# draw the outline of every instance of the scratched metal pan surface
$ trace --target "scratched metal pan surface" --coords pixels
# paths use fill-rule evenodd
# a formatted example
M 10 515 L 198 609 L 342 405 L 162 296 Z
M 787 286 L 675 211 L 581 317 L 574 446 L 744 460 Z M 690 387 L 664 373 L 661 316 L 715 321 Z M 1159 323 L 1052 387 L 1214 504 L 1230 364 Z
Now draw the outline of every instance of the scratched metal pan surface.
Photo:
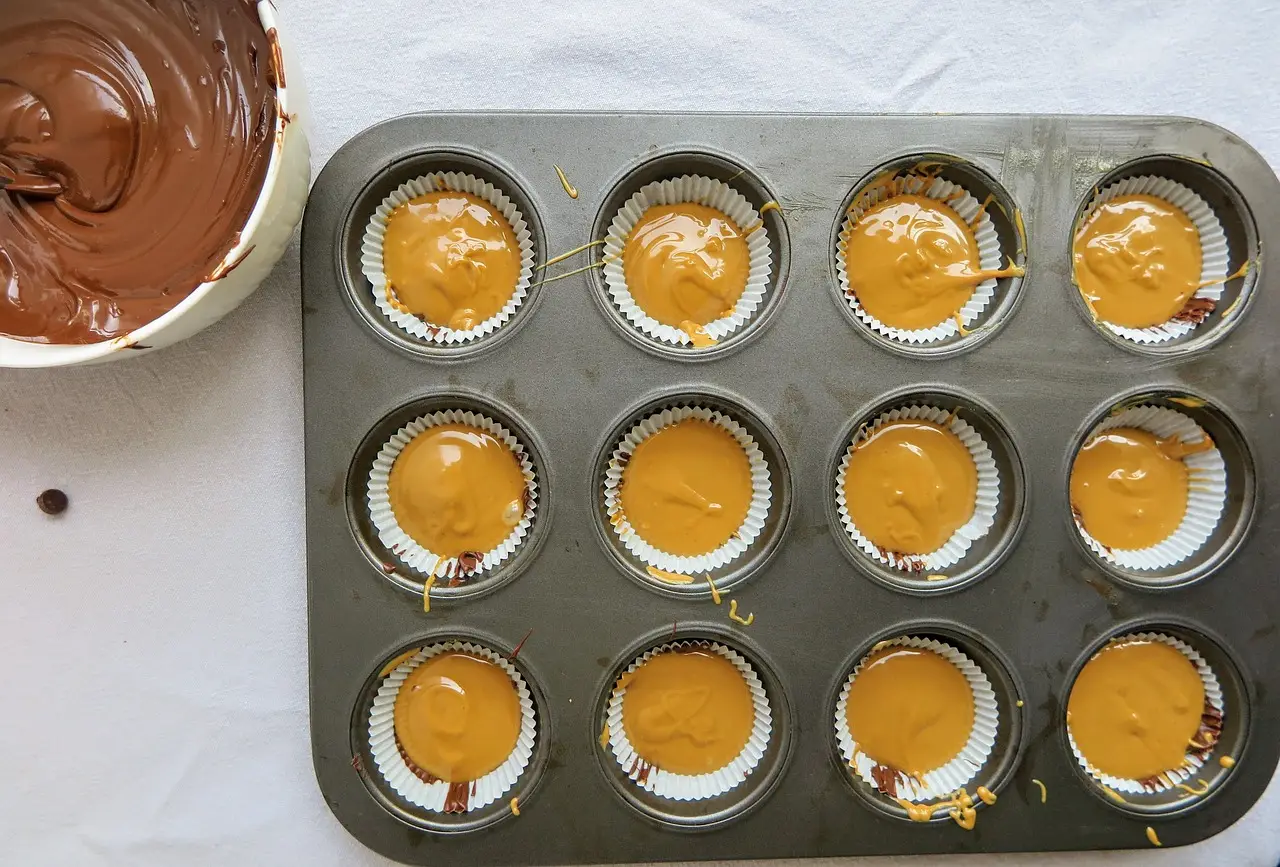
M 1271 500 L 1280 454 L 1277 432 L 1280 284 L 1264 253 L 1280 247 L 1280 183 L 1261 156 L 1230 132 L 1196 120 L 1140 117 L 490 113 L 405 116 L 374 126 L 339 149 L 314 185 L 303 228 L 303 300 L 311 728 L 316 772 L 326 800 L 343 825 L 368 846 L 400 862 L 501 865 L 1148 847 L 1147 825 L 1167 847 L 1203 840 L 1237 820 L 1264 791 L 1280 751 L 1280 658 L 1274 624 L 1280 616 L 1280 513 Z M 692 173 L 727 181 L 764 212 L 774 267 L 765 303 L 744 331 L 707 351 L 672 353 L 642 339 L 613 308 L 598 269 L 544 282 L 599 260 L 599 246 L 537 271 L 531 295 L 504 329 L 464 350 L 439 349 L 395 329 L 378 311 L 358 260 L 363 227 L 383 197 L 409 177 L 450 170 L 474 173 L 502 187 L 528 221 L 538 264 L 602 236 L 620 205 L 645 182 Z M 1003 281 L 981 329 L 924 351 L 902 349 L 865 328 L 841 297 L 834 252 L 840 219 L 857 188 L 882 169 L 925 163 L 985 199 L 1003 248 L 1027 273 Z M 659 588 L 608 528 L 600 481 L 615 439 L 646 412 L 695 403 L 733 415 L 761 446 L 774 482 L 771 517 L 744 556 L 713 573 L 728 599 L 716 607 L 706 583 Z M 974 781 L 998 795 L 967 832 L 945 816 L 920 824 L 850 773 L 835 743 L 834 708 L 842 681 L 876 640 L 904 635 L 939 638 L 961 649 L 988 674 L 1000 714 L 994 750 Z M 540 487 L 532 533 L 503 567 L 433 591 L 430 613 L 422 611 L 422 579 L 379 543 L 364 497 L 369 467 L 381 444 L 409 419 L 442 408 L 478 409 L 516 433 L 530 453 Z M 382 667 L 406 649 L 460 637 L 508 654 L 528 634 L 516 660 L 536 706 L 538 732 L 527 768 L 501 800 L 462 815 L 425 812 L 383 782 L 368 748 L 368 713 Z M 839 458 L 853 431 L 884 409 L 914 402 L 954 409 L 987 440 L 1002 478 L 994 529 L 942 578 L 904 580 L 865 557 L 841 529 L 833 496 Z M 1070 281 L 1070 232 L 1086 200 L 1113 179 L 1155 173 L 1191 187 L 1214 208 L 1227 234 L 1232 268 L 1253 261 L 1192 336 L 1143 351 L 1097 327 Z M 765 755 L 746 782 L 720 797 L 681 803 L 644 792 L 599 744 L 609 685 L 636 656 L 672 637 L 727 644 L 758 671 L 774 717 Z M 1228 470 L 1225 514 L 1203 550 L 1176 567 L 1138 574 L 1105 565 L 1075 533 L 1066 494 L 1070 457 L 1091 426 L 1118 404 L 1164 404 L 1194 417 L 1217 441 Z M 1187 640 L 1215 670 L 1227 709 L 1220 745 L 1187 789 L 1115 802 L 1087 778 L 1071 754 L 1062 722 L 1067 692 L 1082 663 L 1110 637 L 1147 629 Z M 755 620 L 747 627 L 728 619 L 730 599 Z M 552 166 L 560 165 L 579 196 L 571 199 Z

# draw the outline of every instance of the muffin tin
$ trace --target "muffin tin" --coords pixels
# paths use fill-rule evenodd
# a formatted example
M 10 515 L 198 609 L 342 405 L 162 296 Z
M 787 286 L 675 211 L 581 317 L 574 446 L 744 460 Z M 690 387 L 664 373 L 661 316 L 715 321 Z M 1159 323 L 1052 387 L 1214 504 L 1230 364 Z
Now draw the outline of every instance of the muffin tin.
M 1230 133 L 1200 121 L 1166 118 L 493 113 L 406 116 L 374 126 L 340 148 L 315 183 L 302 234 L 311 723 L 316 772 L 324 797 L 340 821 L 369 847 L 405 863 L 538 864 L 1146 847 L 1149 824 L 1167 847 L 1202 840 L 1234 822 L 1260 797 L 1280 755 L 1277 635 L 1280 512 L 1268 508 L 1266 485 L 1280 457 L 1273 324 L 1280 304 L 1262 252 L 1280 243 L 1280 183 L 1262 157 Z M 764 212 L 774 262 L 768 294 L 748 324 L 716 347 L 694 350 L 652 342 L 620 317 L 598 269 L 554 279 L 599 259 L 598 247 L 536 272 L 528 299 L 498 332 L 456 348 L 415 340 L 383 317 L 360 270 L 360 240 L 373 207 L 402 181 L 434 171 L 469 172 L 493 181 L 515 202 L 531 229 L 537 263 L 602 237 L 622 202 L 649 181 L 693 173 L 729 182 Z M 843 213 L 860 186 L 884 170 L 942 161 L 943 176 L 993 200 L 997 234 L 1027 275 L 1001 281 L 977 331 L 914 347 L 883 338 L 861 322 L 839 294 L 835 248 Z M 966 832 L 944 817 L 919 824 L 845 768 L 831 723 L 846 676 L 879 639 L 932 636 L 956 647 L 983 669 L 995 691 L 1000 723 L 992 755 L 974 780 L 999 796 Z M 774 500 L 768 522 L 746 552 L 712 575 L 726 600 L 716 607 L 708 584 L 662 585 L 648 577 L 606 524 L 601 478 L 619 434 L 657 408 L 695 404 L 727 412 L 748 429 L 770 464 Z M 454 587 L 437 585 L 423 613 L 422 578 L 382 549 L 364 497 L 370 464 L 383 442 L 410 419 L 444 408 L 478 410 L 514 432 L 536 467 L 540 499 L 530 535 L 503 566 Z M 453 638 L 516 655 L 537 713 L 538 736 L 528 765 L 506 799 L 465 814 L 429 813 L 399 798 L 371 762 L 366 724 L 384 665 L 409 649 Z M 914 580 L 865 556 L 840 526 L 834 499 L 835 473 L 850 436 L 863 421 L 910 402 L 955 409 L 980 431 L 999 467 L 1002 494 L 994 526 L 941 581 Z M 1249 258 L 1256 267 L 1229 283 L 1217 311 L 1186 338 L 1140 347 L 1094 325 L 1071 280 L 1070 235 L 1094 188 L 1137 174 L 1160 174 L 1193 188 L 1216 210 L 1229 238 L 1232 270 Z M 725 795 L 690 803 L 661 799 L 634 786 L 599 742 L 609 692 L 619 673 L 642 653 L 672 640 L 716 641 L 740 653 L 759 674 L 774 716 L 770 742 L 755 772 Z M 1110 800 L 1072 758 L 1063 721 L 1067 693 L 1082 664 L 1113 635 L 1157 631 L 1189 642 L 1218 674 L 1228 711 L 1219 749 L 1200 773 L 1210 792 Z M 1130 573 L 1094 556 L 1074 529 L 1066 495 L 1070 460 L 1085 435 L 1113 406 L 1167 405 L 1195 418 L 1216 440 L 1228 467 L 1228 503 L 1214 536 L 1192 560 L 1156 573 Z M 749 627 L 728 620 L 730 598 L 756 617 Z M 552 165 L 560 165 L 580 195 L 568 196 Z

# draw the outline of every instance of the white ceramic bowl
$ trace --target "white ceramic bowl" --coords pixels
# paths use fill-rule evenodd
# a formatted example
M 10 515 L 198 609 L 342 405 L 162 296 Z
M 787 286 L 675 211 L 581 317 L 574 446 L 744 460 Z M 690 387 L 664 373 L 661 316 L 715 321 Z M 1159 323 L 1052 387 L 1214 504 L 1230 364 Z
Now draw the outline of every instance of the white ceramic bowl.
M 104 342 L 82 345 L 53 345 L 26 342 L 0 336 L 0 367 L 31 368 L 88 364 L 136 356 L 185 339 L 220 319 L 247 298 L 277 263 L 302 215 L 310 180 L 310 150 L 304 127 L 309 121 L 309 112 L 299 62 L 279 24 L 276 9 L 270 0 L 259 0 L 257 7 L 265 31 L 275 30 L 284 69 L 283 84 L 277 88 L 278 108 L 273 149 L 262 189 L 236 245 L 230 249 L 215 273 L 226 270 L 224 276 L 201 284 L 175 307 L 157 319 L 129 333 Z

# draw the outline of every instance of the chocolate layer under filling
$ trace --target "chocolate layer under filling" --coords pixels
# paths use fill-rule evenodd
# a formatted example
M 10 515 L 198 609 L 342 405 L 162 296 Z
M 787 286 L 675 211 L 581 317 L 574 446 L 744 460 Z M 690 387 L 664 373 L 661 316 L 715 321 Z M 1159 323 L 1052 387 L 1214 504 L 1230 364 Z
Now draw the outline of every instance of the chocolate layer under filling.
M 261 189 L 271 155 L 276 119 L 277 60 L 251 0 L 0 0 L 0 335 L 55 345 L 93 343 L 126 334 L 168 312 L 211 276 L 239 237 Z

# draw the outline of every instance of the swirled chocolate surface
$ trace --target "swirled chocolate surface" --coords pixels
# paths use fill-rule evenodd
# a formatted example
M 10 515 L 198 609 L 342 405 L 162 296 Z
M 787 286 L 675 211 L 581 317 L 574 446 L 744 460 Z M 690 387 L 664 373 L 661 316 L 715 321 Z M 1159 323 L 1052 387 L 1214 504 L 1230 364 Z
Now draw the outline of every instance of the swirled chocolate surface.
M 126 334 L 172 309 L 214 273 L 237 240 L 260 191 L 270 159 L 275 128 L 278 58 L 250 0 L 0 0 L 0 334 L 29 341 L 62 344 L 93 343 Z

